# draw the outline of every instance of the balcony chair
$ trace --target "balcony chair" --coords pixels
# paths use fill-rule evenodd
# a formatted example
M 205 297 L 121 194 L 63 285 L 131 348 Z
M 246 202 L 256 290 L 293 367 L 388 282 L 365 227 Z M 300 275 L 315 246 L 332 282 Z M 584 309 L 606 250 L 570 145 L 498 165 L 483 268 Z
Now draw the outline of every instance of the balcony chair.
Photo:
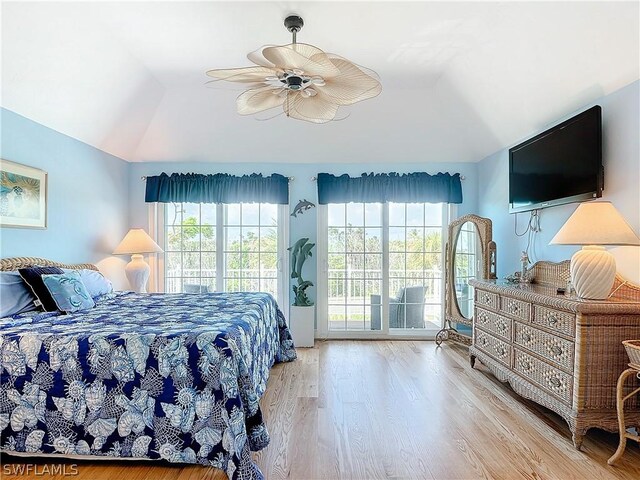
M 425 308 L 424 303 L 426 292 L 426 286 L 413 286 L 401 289 L 396 298 L 390 299 L 389 304 L 389 328 L 424 328 L 424 312 Z M 371 330 L 381 330 L 381 314 L 382 310 L 381 295 L 371 295 Z M 405 321 L 405 311 L 406 313 L 406 324 Z

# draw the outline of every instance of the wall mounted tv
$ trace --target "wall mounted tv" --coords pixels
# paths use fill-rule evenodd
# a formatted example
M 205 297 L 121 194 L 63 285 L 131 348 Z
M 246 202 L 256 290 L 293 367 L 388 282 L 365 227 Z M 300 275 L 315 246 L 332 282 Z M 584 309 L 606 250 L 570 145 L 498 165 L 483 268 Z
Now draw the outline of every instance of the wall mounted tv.
M 532 210 L 569 203 L 589 200 L 601 197 L 604 186 L 602 158 L 602 135 L 601 106 L 595 106 L 514 147 L 509 150 L 509 191 L 510 213 Z

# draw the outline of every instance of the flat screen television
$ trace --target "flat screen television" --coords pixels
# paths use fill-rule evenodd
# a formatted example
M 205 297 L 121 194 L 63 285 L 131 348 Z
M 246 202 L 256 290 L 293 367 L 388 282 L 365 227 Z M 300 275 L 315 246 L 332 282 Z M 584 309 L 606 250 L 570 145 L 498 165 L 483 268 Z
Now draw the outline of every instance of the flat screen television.
M 509 154 L 509 191 L 510 213 L 514 213 L 587 200 L 601 197 L 604 186 L 602 158 L 602 135 L 601 106 L 595 106 L 510 149 Z

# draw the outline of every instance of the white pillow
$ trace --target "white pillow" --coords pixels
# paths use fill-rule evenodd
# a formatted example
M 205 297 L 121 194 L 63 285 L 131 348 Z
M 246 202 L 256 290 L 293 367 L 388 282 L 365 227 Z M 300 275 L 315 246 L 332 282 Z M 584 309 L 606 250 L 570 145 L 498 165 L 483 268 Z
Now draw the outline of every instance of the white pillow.
M 22 279 L 18 271 L 12 272 L 0 272 L 0 318 L 8 317 L 20 313 L 37 309 L 35 303 L 36 299 L 31 290 Z
M 81 269 L 79 270 L 74 270 L 79 272 L 81 279 L 90 295 L 93 298 L 113 292 L 112 282 L 105 278 L 99 271 L 88 269 Z M 62 269 L 66 272 L 75 271 L 71 269 Z

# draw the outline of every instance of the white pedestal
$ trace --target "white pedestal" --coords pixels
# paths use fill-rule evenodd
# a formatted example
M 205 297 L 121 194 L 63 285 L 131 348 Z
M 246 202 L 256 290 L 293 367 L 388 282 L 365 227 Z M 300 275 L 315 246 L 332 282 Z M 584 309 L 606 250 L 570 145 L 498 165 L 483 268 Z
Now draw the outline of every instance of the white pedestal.
M 314 328 L 315 306 L 290 306 L 289 326 L 295 347 L 314 347 Z

